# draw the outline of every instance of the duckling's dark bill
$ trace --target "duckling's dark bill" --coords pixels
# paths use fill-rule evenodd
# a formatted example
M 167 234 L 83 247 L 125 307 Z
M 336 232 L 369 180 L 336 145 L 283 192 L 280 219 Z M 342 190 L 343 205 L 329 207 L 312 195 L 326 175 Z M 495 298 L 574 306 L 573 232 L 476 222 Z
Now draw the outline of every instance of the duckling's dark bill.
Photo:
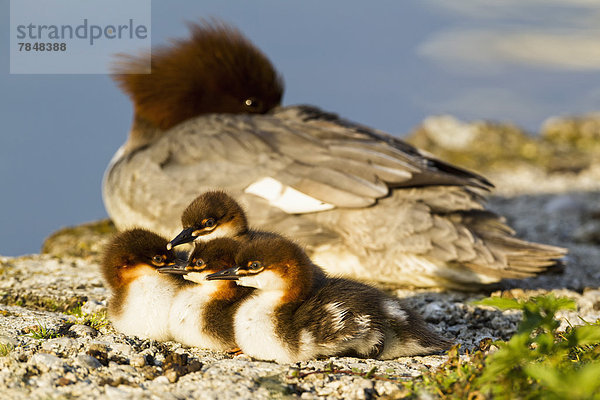
M 158 267 L 158 272 L 163 273 L 175 274 L 184 275 L 188 274 L 190 272 L 185 269 L 187 265 L 187 261 L 181 260 L 180 260 L 174 264 L 159 268 Z
M 183 244 L 191 242 L 197 237 L 193 235 L 194 229 L 192 228 L 188 228 L 183 230 L 172 240 L 167 245 L 167 249 L 169 250 L 174 247 Z
M 220 271 L 209 275 L 204 279 L 209 280 L 238 280 L 238 274 L 239 268 L 237 267 L 233 267 L 235 268 L 231 268 Z

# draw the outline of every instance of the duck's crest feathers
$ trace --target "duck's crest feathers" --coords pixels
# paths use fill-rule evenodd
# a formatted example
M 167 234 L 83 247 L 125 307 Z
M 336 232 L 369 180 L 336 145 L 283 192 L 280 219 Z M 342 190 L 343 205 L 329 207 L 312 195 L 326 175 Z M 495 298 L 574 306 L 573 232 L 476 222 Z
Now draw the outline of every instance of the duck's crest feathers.
M 147 61 L 147 54 L 140 56 L 119 55 L 113 69 L 115 80 L 134 102 L 136 121 L 149 122 L 159 129 L 166 130 L 181 122 L 198 115 L 210 113 L 265 113 L 279 104 L 283 93 L 283 81 L 266 56 L 235 28 L 217 20 L 203 21 L 198 24 L 189 23 L 191 34 L 188 39 L 172 40 L 172 45 L 153 49 L 151 56 L 151 74 L 141 74 Z

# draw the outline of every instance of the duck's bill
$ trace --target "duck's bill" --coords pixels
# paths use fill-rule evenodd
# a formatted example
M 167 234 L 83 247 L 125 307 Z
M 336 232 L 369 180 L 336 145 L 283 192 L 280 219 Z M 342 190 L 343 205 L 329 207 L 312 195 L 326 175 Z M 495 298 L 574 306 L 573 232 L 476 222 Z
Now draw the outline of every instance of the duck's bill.
M 188 228 L 183 230 L 176 236 L 176 237 L 167 244 L 167 249 L 170 250 L 174 247 L 183 244 L 192 242 L 197 237 L 193 235 L 194 229 L 192 228 Z
M 179 261 L 174 264 L 159 268 L 158 267 L 158 272 L 162 273 L 166 273 L 180 275 L 184 275 L 188 274 L 189 271 L 186 270 L 187 262 L 182 260 L 180 261 Z
M 238 267 L 234 267 L 232 268 L 226 269 L 206 276 L 206 280 L 238 280 L 239 276 L 238 275 L 239 269 Z

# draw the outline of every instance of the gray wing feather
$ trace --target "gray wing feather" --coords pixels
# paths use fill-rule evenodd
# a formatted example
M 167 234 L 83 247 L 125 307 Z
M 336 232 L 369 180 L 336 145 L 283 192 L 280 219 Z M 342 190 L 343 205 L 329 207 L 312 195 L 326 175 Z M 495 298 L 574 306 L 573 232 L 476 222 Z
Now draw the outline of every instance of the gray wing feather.
M 425 157 L 414 148 L 409 152 L 405 151 L 406 144 L 387 138 L 382 138 L 381 134 L 333 118 L 329 113 L 323 121 L 304 111 L 302 107 L 296 108 L 296 119 L 281 117 L 290 115 L 291 107 L 282 113 L 262 116 L 230 115 L 214 115 L 198 118 L 173 129 L 161 139 L 164 145 L 170 148 L 172 156 L 161 164 L 163 171 L 177 171 L 181 166 L 196 165 L 204 170 L 212 168 L 217 165 L 232 173 L 237 171 L 255 180 L 269 176 L 310 196 L 338 207 L 358 208 L 374 204 L 379 199 L 389 195 L 390 188 L 406 185 L 418 179 L 426 180 L 428 185 L 456 183 L 477 188 L 487 187 L 484 179 L 463 170 L 460 176 L 440 169 L 435 159 Z M 217 187 L 229 187 L 233 178 L 215 170 L 212 176 L 201 174 Z M 246 185 L 254 183 L 242 178 Z

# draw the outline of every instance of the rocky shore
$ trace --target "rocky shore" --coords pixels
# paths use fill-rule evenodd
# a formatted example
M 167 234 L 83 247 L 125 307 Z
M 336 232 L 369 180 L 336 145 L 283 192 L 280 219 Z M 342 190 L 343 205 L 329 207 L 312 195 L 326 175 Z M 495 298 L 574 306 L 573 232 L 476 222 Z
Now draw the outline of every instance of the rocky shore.
M 102 245 L 114 229 L 108 220 L 58 231 L 44 244 L 43 254 L 12 258 L 0 257 L 0 386 L 2 398 L 28 399 L 45 398 L 145 398 L 168 399 L 191 398 L 331 398 L 360 399 L 376 397 L 401 398 L 405 392 L 401 382 L 435 369 L 447 359 L 445 355 L 400 358 L 391 362 L 350 358 L 332 358 L 287 365 L 251 360 L 246 355 L 235 356 L 186 347 L 173 342 L 163 343 L 124 336 L 113 329 L 106 318 L 107 291 L 103 286 L 98 267 L 98 255 Z M 568 247 L 570 251 L 563 270 L 522 281 L 508 281 L 485 290 L 468 293 L 435 290 L 384 288 L 414 306 L 437 331 L 461 344 L 461 352 L 476 347 L 484 338 L 509 339 L 514 333 L 521 314 L 515 311 L 499 311 L 489 307 L 471 305 L 472 301 L 491 295 L 522 298 L 549 292 L 576 300 L 578 311 L 562 312 L 563 325 L 580 323 L 580 317 L 592 322 L 600 318 L 600 167 L 593 149 L 580 138 L 583 131 L 593 139 L 596 125 L 556 119 L 547 124 L 547 134 L 540 138 L 522 137 L 523 143 L 514 146 L 515 155 L 490 156 L 478 164 L 466 165 L 484 173 L 498 186 L 489 206 L 505 216 L 521 237 L 531 240 Z M 450 159 L 453 151 L 467 160 L 471 147 L 479 148 L 482 129 L 492 129 L 474 124 L 456 127 L 455 139 L 448 148 L 433 140 L 438 125 L 449 122 L 429 120 L 415 135 L 421 135 L 414 142 Z M 571 157 L 579 161 L 568 168 L 563 162 Z M 467 144 L 461 149 L 454 148 L 458 142 Z M 569 126 L 570 134 L 558 135 L 556 131 L 565 132 Z M 522 135 L 512 130 L 512 138 Z M 566 160 L 552 160 L 560 156 Z

